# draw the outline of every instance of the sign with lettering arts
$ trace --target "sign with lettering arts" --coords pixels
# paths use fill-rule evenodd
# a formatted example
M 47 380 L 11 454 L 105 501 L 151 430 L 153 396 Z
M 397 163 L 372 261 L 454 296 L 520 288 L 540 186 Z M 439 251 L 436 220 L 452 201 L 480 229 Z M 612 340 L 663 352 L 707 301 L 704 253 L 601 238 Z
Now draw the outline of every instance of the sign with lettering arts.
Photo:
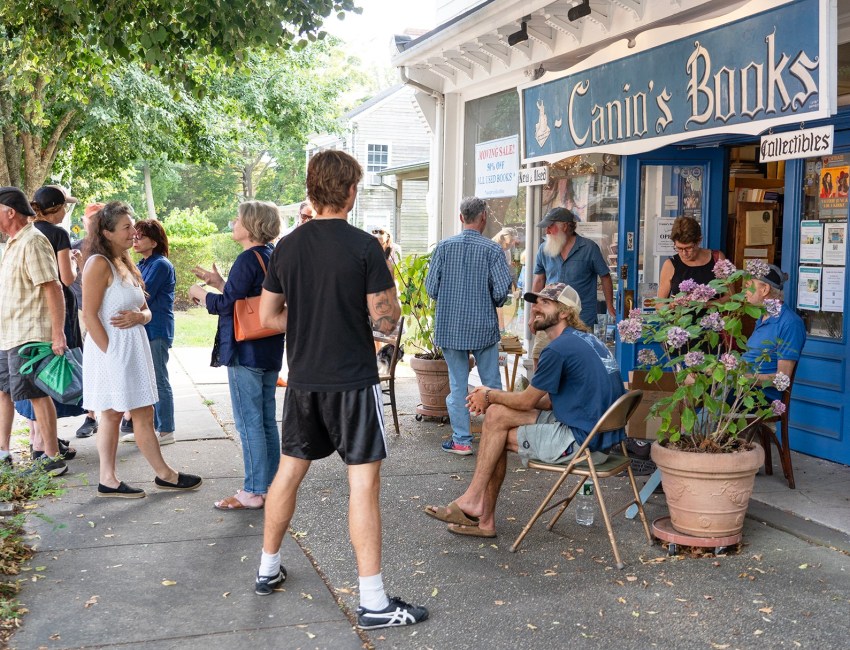
M 540 166 L 536 167 L 524 168 L 519 170 L 519 186 L 527 186 L 546 185 L 549 180 L 549 170 L 548 166 Z
M 516 135 L 481 143 L 475 144 L 475 196 L 483 199 L 516 196 L 518 191 L 519 151 L 519 135 Z
M 523 162 L 555 161 L 567 156 L 600 151 L 618 154 L 634 154 L 701 137 L 729 134 L 759 134 L 782 125 L 824 118 L 834 112 L 836 89 L 836 6 L 829 0 L 794 0 L 777 5 L 776 0 L 753 0 L 734 12 L 711 20 L 650 30 L 635 37 L 631 49 L 625 41 L 615 43 L 558 76 L 520 86 Z
M 761 163 L 798 158 L 814 157 L 828 155 L 833 152 L 834 132 L 834 125 L 822 127 L 781 133 L 763 135 L 760 142 L 760 152 L 759 159 Z

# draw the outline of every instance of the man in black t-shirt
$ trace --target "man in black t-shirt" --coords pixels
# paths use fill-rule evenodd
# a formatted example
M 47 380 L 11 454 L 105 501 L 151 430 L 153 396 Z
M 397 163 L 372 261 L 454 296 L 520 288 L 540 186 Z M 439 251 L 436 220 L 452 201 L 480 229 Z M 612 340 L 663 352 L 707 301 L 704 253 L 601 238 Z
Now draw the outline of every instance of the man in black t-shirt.
M 387 456 L 383 416 L 383 401 L 376 367 L 372 330 L 391 333 L 401 315 L 395 286 L 377 239 L 347 223 L 347 217 L 354 204 L 362 171 L 356 160 L 344 152 L 329 150 L 315 155 L 308 164 L 307 191 L 317 215 L 280 241 L 271 258 L 261 300 L 260 319 L 263 326 L 287 331 L 288 384 L 282 415 L 282 456 L 280 466 L 266 497 L 263 551 L 254 591 L 261 596 L 271 594 L 287 577 L 280 560 L 279 548 L 294 513 L 297 490 L 312 462 L 338 452 L 348 466 L 350 490 L 349 531 L 358 566 L 361 605 L 357 610 L 358 625 L 364 629 L 415 624 L 429 617 L 427 610 L 385 595 L 381 572 L 381 535 L 379 498 L 381 461 Z

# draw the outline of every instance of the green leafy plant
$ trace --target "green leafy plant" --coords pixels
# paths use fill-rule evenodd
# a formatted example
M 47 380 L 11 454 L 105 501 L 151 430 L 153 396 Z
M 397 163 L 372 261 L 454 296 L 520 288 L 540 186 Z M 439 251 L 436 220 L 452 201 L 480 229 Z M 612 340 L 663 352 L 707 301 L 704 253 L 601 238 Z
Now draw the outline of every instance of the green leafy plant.
M 637 352 L 638 363 L 649 370 L 646 381 L 657 382 L 665 370 L 674 372 L 677 387 L 674 392 L 651 406 L 650 416 L 662 418 L 658 436 L 661 443 L 685 450 L 711 452 L 730 452 L 741 447 L 740 434 L 767 416 L 781 414 L 785 407 L 779 399 L 769 403 L 762 389 L 772 384 L 759 379 L 755 367 L 769 360 L 781 341 L 774 342 L 774 347 L 764 350 L 753 364 L 746 361 L 739 350 L 746 350 L 747 340 L 741 331 L 744 317 L 758 318 L 766 314 L 777 315 L 782 302 L 769 299 L 761 306 L 748 302 L 748 282 L 766 273 L 761 262 L 749 264 L 747 270 L 738 270 L 727 260 L 720 260 L 714 268 L 716 278 L 705 285 L 688 280 L 680 284 L 681 291 L 670 298 L 656 300 L 656 313 L 644 314 L 635 309 L 618 327 L 622 342 L 629 343 L 660 344 L 663 351 L 660 360 L 653 348 L 645 347 Z M 780 392 L 788 387 L 789 378 L 779 371 L 772 383 Z M 681 412 L 681 426 L 675 423 L 674 413 Z M 727 299 L 717 300 L 723 294 Z
M 169 258 L 175 268 L 176 279 L 175 296 L 175 305 L 179 307 L 188 307 L 192 304 L 188 297 L 188 290 L 191 285 L 198 282 L 197 277 L 190 270 L 197 265 L 201 265 L 209 269 L 214 259 L 212 253 L 212 237 L 173 237 L 169 237 L 169 247 L 170 251 Z
M 218 231 L 217 227 L 203 214 L 197 206 L 185 209 L 173 209 L 163 221 L 163 225 L 169 237 L 205 237 Z
M 436 303 L 427 293 L 425 284 L 431 257 L 431 252 L 425 254 L 408 256 L 395 266 L 396 276 L 401 287 L 400 296 L 402 315 L 405 319 L 404 341 L 419 351 L 415 356 L 427 359 L 443 359 L 442 350 L 435 344 L 435 325 Z

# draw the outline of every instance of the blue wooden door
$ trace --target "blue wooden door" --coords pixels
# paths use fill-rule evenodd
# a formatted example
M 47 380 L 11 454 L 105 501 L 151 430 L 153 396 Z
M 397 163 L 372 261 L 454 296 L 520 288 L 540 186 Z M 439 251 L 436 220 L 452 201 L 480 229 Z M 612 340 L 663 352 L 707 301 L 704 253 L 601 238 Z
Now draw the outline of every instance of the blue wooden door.
M 786 305 L 800 307 L 800 279 L 820 273 L 820 306 L 814 310 L 811 299 L 801 301 L 809 308 L 797 310 L 806 323 L 808 333 L 792 391 L 789 432 L 791 448 L 810 455 L 850 465 L 850 394 L 850 368 L 847 361 L 850 350 L 847 312 L 848 292 L 846 275 L 840 291 L 836 291 L 836 271 L 840 277 L 847 264 L 847 244 L 848 200 L 836 189 L 836 200 L 824 198 L 819 187 L 824 176 L 828 173 L 837 179 L 844 173 L 850 173 L 850 126 L 846 117 L 836 124 L 834 156 L 796 160 L 787 162 L 782 252 L 783 268 L 790 276 L 785 292 Z M 804 224 L 809 234 L 814 223 L 821 223 L 824 249 L 821 265 L 812 261 L 810 249 L 800 249 Z M 843 239 L 843 256 L 836 257 L 834 244 Z
M 661 265 L 674 252 L 668 236 L 672 218 L 685 214 L 701 221 L 704 247 L 721 248 L 727 206 L 724 194 L 725 182 L 725 152 L 719 147 L 697 148 L 668 147 L 653 152 L 623 158 L 620 203 L 622 207 L 618 238 L 619 269 L 620 275 L 617 296 L 617 316 L 620 321 L 633 308 L 650 309 L 647 299 L 656 295 Z M 623 343 L 617 340 L 617 356 L 625 380 L 636 363 L 637 346 Z

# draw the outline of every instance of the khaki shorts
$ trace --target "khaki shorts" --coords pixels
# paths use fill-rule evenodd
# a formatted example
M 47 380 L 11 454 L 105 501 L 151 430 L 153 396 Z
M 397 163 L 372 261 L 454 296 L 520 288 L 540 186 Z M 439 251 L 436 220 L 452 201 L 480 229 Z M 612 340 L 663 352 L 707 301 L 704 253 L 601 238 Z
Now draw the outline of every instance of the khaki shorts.
M 540 411 L 535 424 L 525 425 L 518 427 L 517 435 L 518 445 L 518 454 L 522 462 L 527 467 L 529 460 L 538 460 L 546 463 L 557 464 L 568 462 L 580 446 L 576 443 L 574 435 L 570 427 L 558 421 L 552 411 Z
M 564 464 L 570 461 L 580 449 L 581 445 L 576 440 L 573 432 L 570 427 L 557 420 L 552 411 L 540 411 L 535 424 L 519 426 L 517 431 L 518 449 L 518 454 L 524 466 L 531 460 L 537 460 L 550 464 Z M 591 456 L 595 464 L 604 463 L 608 458 L 608 454 L 604 452 L 591 452 Z

